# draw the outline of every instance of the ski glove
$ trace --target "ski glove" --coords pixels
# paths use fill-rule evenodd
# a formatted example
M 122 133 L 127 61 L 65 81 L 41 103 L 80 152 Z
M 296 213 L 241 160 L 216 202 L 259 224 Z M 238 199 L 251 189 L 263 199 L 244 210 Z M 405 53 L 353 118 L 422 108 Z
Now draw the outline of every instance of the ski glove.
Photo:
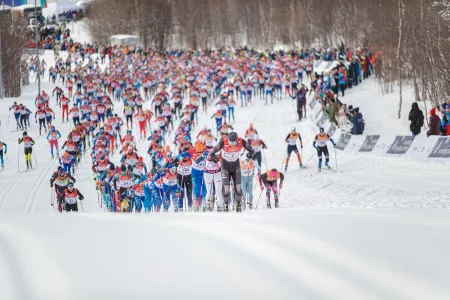
M 260 187 L 261 191 L 261 193 L 264 189 L 265 188 L 261 185 Z
M 53 183 L 50 183 L 50 187 L 53 188 Z
M 79 200 L 84 200 L 84 196 L 79 196 Z
M 283 187 L 283 182 L 280 182 L 279 187 L 280 191 Z

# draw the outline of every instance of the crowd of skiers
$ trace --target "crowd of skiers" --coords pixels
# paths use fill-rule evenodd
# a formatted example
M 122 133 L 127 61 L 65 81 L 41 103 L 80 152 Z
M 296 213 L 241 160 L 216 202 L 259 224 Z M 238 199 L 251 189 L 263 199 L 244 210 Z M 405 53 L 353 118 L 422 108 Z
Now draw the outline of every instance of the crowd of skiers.
M 36 97 L 36 109 L 35 118 L 41 133 L 46 131 L 52 157 L 57 156 L 61 165 L 52 177 L 50 183 L 54 190 L 52 203 L 56 202 L 59 211 L 78 209 L 76 198 L 83 199 L 81 193 L 74 187 L 77 165 L 83 157 L 90 156 L 98 194 L 98 202 L 110 211 L 129 212 L 168 211 L 171 206 L 174 211 L 193 210 L 241 211 L 246 208 L 254 208 L 253 189 L 259 181 L 261 190 L 266 190 L 267 207 L 271 207 L 270 197 L 273 192 L 275 207 L 279 207 L 279 195 L 285 176 L 278 170 L 263 163 L 265 144 L 251 123 L 242 139 L 234 130 L 232 124 L 235 120 L 236 108 L 252 104 L 257 96 L 268 105 L 287 97 L 297 100 L 297 112 L 300 118 L 305 116 L 307 88 L 305 81 L 313 82 L 312 90 L 318 96 L 337 104 L 338 98 L 329 94 L 348 87 L 340 84 L 337 90 L 332 83 L 335 77 L 315 73 L 313 67 L 314 59 L 328 57 L 331 52 L 311 50 L 284 52 L 257 52 L 250 49 L 158 52 L 138 49 L 104 47 L 84 53 L 70 54 L 65 58 L 57 58 L 54 66 L 48 67 L 44 61 L 31 60 L 30 67 L 36 77 L 48 74 L 48 80 L 56 85 L 50 96 L 44 92 Z M 291 153 L 295 153 L 300 168 L 304 168 L 298 143 L 303 148 L 301 137 L 294 127 L 286 139 L 287 149 L 283 164 L 287 172 Z M 325 166 L 330 169 L 327 142 L 335 143 L 322 129 L 313 142 L 319 157 L 319 172 L 325 155 Z M 54 102 L 59 107 L 62 122 L 69 122 L 72 129 L 60 149 L 58 141 L 63 137 L 52 123 L 56 114 L 50 109 Z M 198 116 L 200 111 L 207 113 L 211 110 L 215 112 L 210 118 L 215 120 L 215 128 L 202 127 L 196 137 L 192 136 L 194 128 L 199 129 Z M 332 54 L 357 59 L 360 52 L 337 51 Z M 146 141 L 150 143 L 147 153 L 138 153 L 138 146 Z M 336 71 L 348 77 L 348 72 L 340 66 Z M 113 159 L 118 152 L 121 158 L 119 162 Z M 18 120 L 18 129 L 26 128 Z M 101 61 L 107 65 L 100 68 Z M 99 55 L 92 55 L 99 50 Z

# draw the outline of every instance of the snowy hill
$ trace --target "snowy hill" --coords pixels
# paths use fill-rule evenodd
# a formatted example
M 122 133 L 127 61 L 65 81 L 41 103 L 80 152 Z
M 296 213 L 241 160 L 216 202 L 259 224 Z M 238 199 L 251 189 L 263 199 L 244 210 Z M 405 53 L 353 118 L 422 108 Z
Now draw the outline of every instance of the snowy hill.
M 249 107 L 237 107 L 234 128 L 242 136 L 251 121 L 267 145 L 263 160 L 264 169 L 281 167 L 286 151 L 285 137 L 293 125 L 301 133 L 304 147 L 302 157 L 308 169 L 298 170 L 296 158 L 292 156 L 280 200 L 281 209 L 268 211 L 264 206 L 264 194 L 257 211 L 246 211 L 242 214 L 199 213 L 134 215 L 112 214 L 99 207 L 89 160 L 86 156 L 80 165 L 76 186 L 84 193 L 83 211 L 76 214 L 60 214 L 50 206 L 51 192 L 48 179 L 59 163 L 50 158 L 49 148 L 44 136 L 39 137 L 35 123 L 28 132 L 36 141 L 34 160 L 40 168 L 28 173 L 16 172 L 24 170 L 23 151 L 16 143 L 21 131 L 15 132 L 15 121 L 7 109 L 15 100 L 33 108 L 37 84 L 32 84 L 20 99 L 6 99 L 0 103 L 2 138 L 8 145 L 8 158 L 0 178 L 0 299 L 148 299 L 177 299 L 182 297 L 204 299 L 360 299 L 450 299 L 450 291 L 445 275 L 450 265 L 448 236 L 450 225 L 448 210 L 450 203 L 450 187 L 444 183 L 448 175 L 448 165 L 407 161 L 403 159 L 357 155 L 348 157 L 331 149 L 331 164 L 334 168 L 337 160 L 339 172 L 327 171 L 318 174 L 316 153 L 312 145 L 317 128 L 309 119 L 298 123 L 292 101 L 286 98 L 266 106 L 261 99 Z M 396 120 L 387 97 L 378 99 L 372 81 L 368 80 L 359 87 L 349 91 L 343 102 L 361 107 L 369 133 L 409 134 L 405 122 Z M 62 124 L 58 107 L 55 125 L 65 137 L 71 128 L 70 124 Z M 211 127 L 212 110 L 207 114 L 200 112 L 199 123 Z M 54 87 L 46 78 L 42 88 L 50 94 Z M 50 66 L 54 63 L 51 52 L 44 57 Z M 142 142 L 137 146 L 140 153 L 146 151 L 146 143 Z M 257 187 L 255 193 L 256 201 L 260 193 Z

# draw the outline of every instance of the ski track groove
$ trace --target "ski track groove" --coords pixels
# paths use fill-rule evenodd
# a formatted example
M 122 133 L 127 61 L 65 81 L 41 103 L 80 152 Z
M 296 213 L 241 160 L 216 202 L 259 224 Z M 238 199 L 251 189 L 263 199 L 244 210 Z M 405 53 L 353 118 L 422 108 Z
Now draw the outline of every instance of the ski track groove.
M 49 174 L 54 171 L 55 162 L 59 161 L 56 159 L 51 159 L 53 160 L 46 164 L 45 168 L 41 173 L 39 179 L 36 181 L 28 195 L 26 203 L 24 208 L 24 212 L 29 213 L 27 214 L 31 213 L 35 205 L 36 199 L 39 198 L 39 192 L 43 189 L 44 185 L 43 182 L 47 179 L 49 178 Z

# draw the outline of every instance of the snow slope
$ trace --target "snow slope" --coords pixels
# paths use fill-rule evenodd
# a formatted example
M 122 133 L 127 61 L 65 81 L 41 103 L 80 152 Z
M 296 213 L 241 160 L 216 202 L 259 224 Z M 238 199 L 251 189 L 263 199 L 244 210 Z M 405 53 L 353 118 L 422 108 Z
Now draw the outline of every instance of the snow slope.
M 298 170 L 296 158 L 292 157 L 280 201 L 281 209 L 267 211 L 263 194 L 257 211 L 246 211 L 242 214 L 199 213 L 135 215 L 109 214 L 99 208 L 88 156 L 84 159 L 77 175 L 77 186 L 87 198 L 83 201 L 84 213 L 60 215 L 50 207 L 49 177 L 58 164 L 50 158 L 49 149 L 44 137 L 39 138 L 35 123 L 29 134 L 38 141 L 34 149 L 40 168 L 28 173 L 17 173 L 17 157 L 20 171 L 24 169 L 23 151 L 15 142 L 22 132 L 10 132 L 15 128 L 13 117 L 8 117 L 8 108 L 15 99 L 0 101 L 0 116 L 2 133 L 9 148 L 6 168 L 0 175 L 0 299 L 149 299 L 177 299 L 181 297 L 204 299 L 275 299 L 450 299 L 450 288 L 445 279 L 450 264 L 448 235 L 450 228 L 448 209 L 450 202 L 450 187 L 444 183 L 448 175 L 448 167 L 435 163 L 410 162 L 401 159 L 363 156 L 346 157 L 338 153 L 339 172 L 324 171 L 318 175 L 316 169 L 317 160 L 312 144 L 316 129 L 308 119 L 297 123 L 292 100 L 284 99 L 265 106 L 261 99 L 249 107 L 237 108 L 234 129 L 242 135 L 249 123 L 253 123 L 267 146 L 263 160 L 263 168 L 280 168 L 287 148 L 284 139 L 292 126 L 296 126 L 303 139 L 302 157 L 308 169 Z M 360 88 L 350 91 L 343 101 L 359 101 L 365 117 L 386 113 L 375 106 L 377 99 L 368 80 Z M 33 109 L 36 85 L 32 84 L 18 101 Z M 58 116 L 55 124 L 64 136 L 70 131 L 70 124 L 60 124 L 60 112 L 58 107 L 55 112 Z M 206 114 L 200 111 L 200 124 L 211 126 L 212 109 Z M 53 90 L 53 84 L 44 81 L 43 87 L 48 93 Z M 47 51 L 45 59 L 52 66 L 52 55 Z M 139 143 L 139 153 L 143 154 L 147 144 Z M 366 114 L 363 101 L 372 103 Z M 331 165 L 335 166 L 336 156 L 331 151 Z M 254 193 L 255 202 L 260 194 L 257 186 Z
M 141 215 L 83 214 L 69 215 L 47 214 L 1 216 L 0 222 L 0 299 L 150 299 L 194 299 L 382 299 L 435 300 L 448 299 L 450 292 L 446 277 L 449 266 L 448 243 L 449 218 L 445 213 L 417 211 L 347 210 L 280 209 L 268 212 L 257 211 L 241 214 L 177 214 Z M 33 251 L 28 250 L 31 243 Z

